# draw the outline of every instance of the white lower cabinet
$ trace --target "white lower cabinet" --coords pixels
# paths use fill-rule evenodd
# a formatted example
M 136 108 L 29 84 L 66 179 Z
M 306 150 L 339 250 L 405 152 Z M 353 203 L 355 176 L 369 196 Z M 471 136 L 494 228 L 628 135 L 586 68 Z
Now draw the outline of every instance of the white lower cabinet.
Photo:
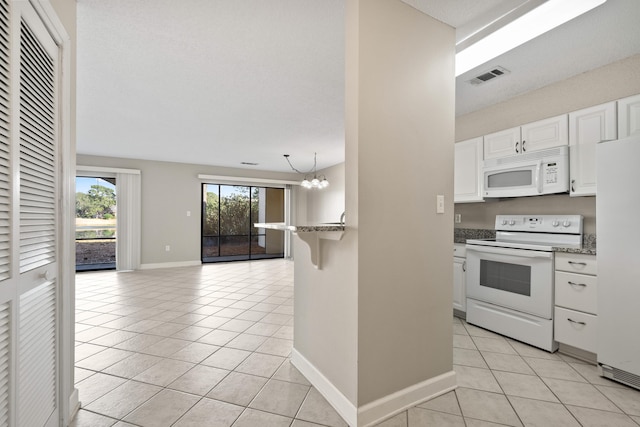
M 560 343 L 595 354 L 597 347 L 597 270 L 596 257 L 592 255 L 557 253 L 555 257 L 555 299 L 554 322 L 554 339 Z
M 466 312 L 466 249 L 464 244 L 454 244 L 453 273 L 453 304 L 454 314 L 460 315 Z
M 593 353 L 596 353 L 597 337 L 597 316 L 574 310 L 566 309 L 556 306 L 555 309 L 555 321 L 554 326 L 555 340 L 573 347 Z

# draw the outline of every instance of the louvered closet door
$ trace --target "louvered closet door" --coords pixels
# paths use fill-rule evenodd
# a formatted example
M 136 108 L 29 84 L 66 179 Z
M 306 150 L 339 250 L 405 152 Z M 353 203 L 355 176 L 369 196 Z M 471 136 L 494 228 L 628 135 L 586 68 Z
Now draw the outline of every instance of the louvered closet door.
M 59 308 L 57 282 L 57 200 L 56 189 L 58 137 L 58 108 L 57 94 L 59 66 L 58 49 L 28 1 L 0 0 L 0 426 L 29 427 L 56 426 L 58 422 L 58 364 L 57 323 Z
M 9 426 L 12 388 L 11 361 L 12 338 L 14 334 L 11 331 L 11 306 L 16 287 L 11 284 L 11 256 L 10 235 L 11 225 L 10 221 L 11 215 L 11 189 L 10 144 L 11 137 L 10 116 L 11 95 L 10 86 L 10 31 L 9 4 L 7 0 L 0 0 L 0 426 Z
M 12 87 L 18 93 L 12 99 L 16 100 L 19 113 L 13 124 L 17 129 L 17 140 L 14 132 L 13 163 L 18 172 L 17 183 L 14 187 L 13 217 L 15 235 L 12 240 L 14 259 L 12 264 L 15 274 L 19 275 L 17 301 L 14 301 L 17 336 L 15 340 L 16 409 L 15 424 L 21 427 L 53 426 L 58 424 L 57 401 L 58 382 L 57 375 L 57 318 L 58 294 L 56 277 L 57 273 L 57 158 L 58 134 L 57 117 L 58 49 L 28 2 L 14 2 L 14 30 L 14 40 L 19 40 L 19 55 L 12 55 L 19 68 L 18 84 Z

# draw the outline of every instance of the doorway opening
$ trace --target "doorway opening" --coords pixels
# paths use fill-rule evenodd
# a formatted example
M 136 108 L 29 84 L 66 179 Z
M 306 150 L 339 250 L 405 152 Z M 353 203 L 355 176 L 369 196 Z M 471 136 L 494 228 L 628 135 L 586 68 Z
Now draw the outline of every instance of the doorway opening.
M 285 239 L 282 231 L 254 227 L 254 223 L 285 222 L 285 190 L 280 188 L 212 184 L 202 184 L 202 229 L 201 250 L 202 262 L 213 262 L 276 258 L 283 258 L 285 253 Z
M 117 210 L 116 201 L 116 179 L 110 177 L 76 176 L 76 271 L 108 270 L 116 268 Z

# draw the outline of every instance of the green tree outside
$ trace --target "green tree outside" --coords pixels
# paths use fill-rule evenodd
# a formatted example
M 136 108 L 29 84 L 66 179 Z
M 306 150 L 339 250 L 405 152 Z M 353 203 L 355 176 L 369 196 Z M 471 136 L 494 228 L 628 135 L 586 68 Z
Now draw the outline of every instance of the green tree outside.
M 92 185 L 86 194 L 81 192 L 76 193 L 76 218 L 83 218 L 111 219 L 115 217 L 116 197 L 114 189 L 99 185 Z
M 204 234 L 208 236 L 217 236 L 248 235 L 253 223 L 258 221 L 259 197 L 259 188 L 253 187 L 253 193 L 250 198 L 250 187 L 234 186 L 234 192 L 230 194 L 220 197 L 216 192 L 206 192 L 206 200 L 204 230 Z M 249 218 L 249 212 L 251 212 L 251 218 Z

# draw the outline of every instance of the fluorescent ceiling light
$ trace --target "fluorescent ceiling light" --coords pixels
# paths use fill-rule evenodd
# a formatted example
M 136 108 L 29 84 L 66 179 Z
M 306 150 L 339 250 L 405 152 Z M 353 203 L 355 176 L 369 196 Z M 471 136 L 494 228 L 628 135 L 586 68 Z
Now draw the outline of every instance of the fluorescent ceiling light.
M 537 37 L 546 32 L 563 24 L 604 3 L 607 0 L 549 0 L 541 5 L 490 34 L 456 54 L 456 77 L 500 55 Z

